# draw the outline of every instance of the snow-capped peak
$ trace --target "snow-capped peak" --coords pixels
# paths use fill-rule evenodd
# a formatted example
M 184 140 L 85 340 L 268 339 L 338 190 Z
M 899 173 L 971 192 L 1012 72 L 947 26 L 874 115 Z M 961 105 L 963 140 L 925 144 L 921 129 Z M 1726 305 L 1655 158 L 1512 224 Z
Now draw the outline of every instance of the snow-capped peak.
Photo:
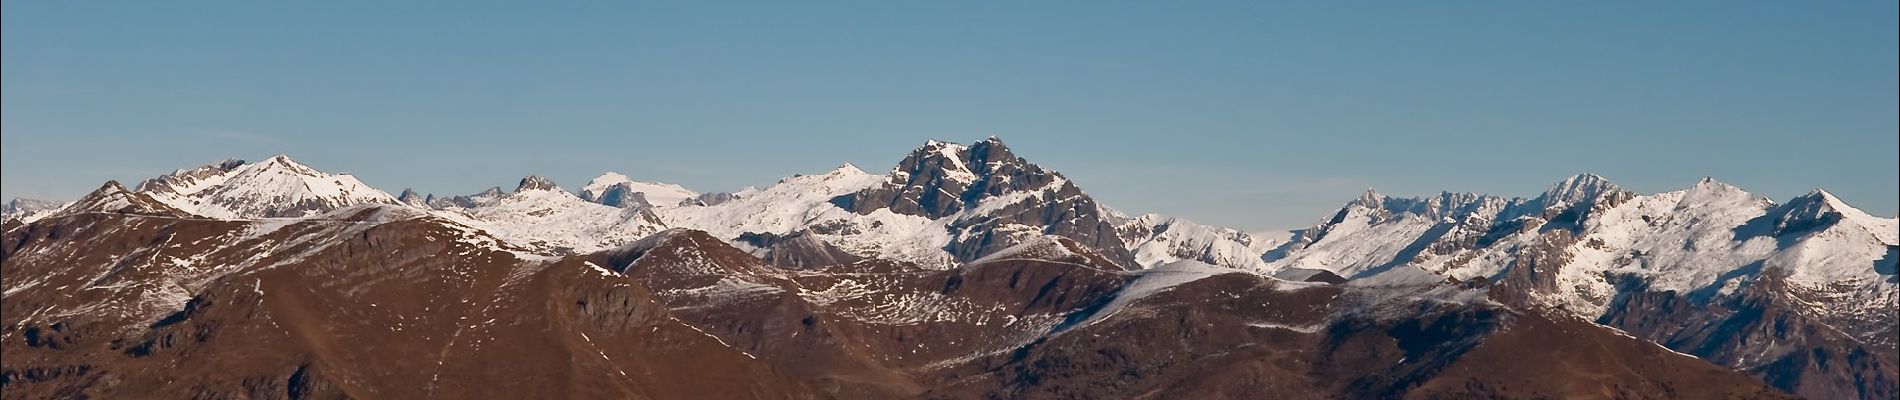
M 1711 176 L 1704 176 L 1697 181 L 1690 189 L 1703 188 L 1709 188 L 1727 190 L 1731 188 L 1735 189 L 1739 189 L 1738 187 L 1722 182 Z
M 555 183 L 546 178 L 534 175 L 530 175 L 521 179 L 515 191 L 518 193 L 528 191 L 550 191 L 561 190 Z
M 699 193 L 676 184 L 669 183 L 636 181 L 625 175 L 614 172 L 605 172 L 587 183 L 582 190 L 580 196 L 587 201 L 620 207 L 652 206 L 657 207 L 667 207 L 676 206 L 698 197 Z
M 1777 219 L 1777 230 L 1788 230 L 1789 225 L 1822 221 L 1837 216 L 1841 221 L 1868 232 L 1884 245 L 1900 245 L 1900 232 L 1896 231 L 1896 219 L 1877 217 L 1851 206 L 1824 189 L 1817 189 L 1807 194 L 1794 199 L 1784 206 L 1783 214 Z
M 584 198 L 596 195 L 608 188 L 621 183 L 632 182 L 632 179 L 625 175 L 615 172 L 605 172 L 589 181 L 583 188 L 582 192 Z
M 351 205 L 371 203 L 397 204 L 395 197 L 364 184 L 349 174 L 328 174 L 299 163 L 284 155 L 276 155 L 254 165 L 232 160 L 179 172 L 149 181 L 140 186 L 140 192 L 158 201 L 191 213 L 214 218 L 239 219 L 290 217 L 313 215 Z
M 867 176 L 869 174 L 853 164 L 848 162 L 842 164 L 838 167 L 828 172 L 825 175 L 837 177 L 856 177 Z
M 1895 218 L 1882 218 L 1872 215 L 1852 206 L 1847 204 L 1846 202 L 1825 189 L 1816 189 L 1808 194 L 1808 196 L 1819 198 L 1827 207 L 1842 214 L 1847 220 L 1856 221 L 1892 220 Z
M 277 154 L 258 164 L 263 166 L 285 168 L 295 173 L 305 175 L 323 175 L 323 173 L 313 168 L 295 161 L 287 155 L 281 154 Z
M 1621 188 L 1608 180 L 1598 175 L 1585 173 L 1569 177 L 1564 180 L 1552 185 L 1541 197 L 1547 206 L 1553 206 L 1575 204 L 1596 199 L 1605 195 L 1622 192 Z
M 1383 207 L 1383 203 L 1386 198 L 1386 196 L 1372 188 L 1368 188 L 1360 196 L 1350 203 L 1359 205 L 1368 208 L 1379 209 Z
M 1739 187 L 1718 181 L 1711 177 L 1703 177 L 1696 184 L 1685 190 L 1681 191 L 1685 204 L 1695 204 L 1712 201 L 1714 199 L 1732 199 L 1736 202 L 1748 202 L 1757 205 L 1761 208 L 1765 208 L 1774 202 L 1748 192 Z

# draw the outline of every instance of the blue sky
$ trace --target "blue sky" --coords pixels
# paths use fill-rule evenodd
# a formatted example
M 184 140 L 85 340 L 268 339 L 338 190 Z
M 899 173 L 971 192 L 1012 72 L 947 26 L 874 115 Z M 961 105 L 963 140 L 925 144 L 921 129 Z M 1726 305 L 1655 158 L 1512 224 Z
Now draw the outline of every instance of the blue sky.
M 1892 217 L 1900 206 L 1900 87 L 1895 2 L 1233 2 L 1229 3 L 1117 2 L 888 2 L 727 4 L 602 2 L 441 3 L 8 1 L 0 12 L 0 196 L 72 199 L 110 178 L 129 182 L 230 157 L 258 160 L 282 152 L 326 171 L 351 173 L 383 189 L 462 194 L 540 173 L 572 189 L 604 170 L 711 191 L 727 191 L 850 162 L 880 173 L 928 138 L 968 143 L 995 134 L 1032 161 L 1062 171 L 1106 204 L 1131 212 L 1161 212 L 1250 229 L 1292 228 L 1312 224 L 1369 186 L 1394 195 L 1428 195 L 1443 190 L 1529 196 L 1568 175 L 1593 171 L 1636 191 L 1679 190 L 1708 175 L 1781 201 L 1822 186 L 1869 212 Z

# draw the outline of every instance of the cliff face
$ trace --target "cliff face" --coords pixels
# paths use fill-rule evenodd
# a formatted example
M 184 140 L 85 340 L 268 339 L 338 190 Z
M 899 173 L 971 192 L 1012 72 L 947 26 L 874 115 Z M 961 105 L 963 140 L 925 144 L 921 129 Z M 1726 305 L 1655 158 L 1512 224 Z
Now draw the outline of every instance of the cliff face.
M 1040 235 L 1062 236 L 1093 248 L 1114 260 L 1123 268 L 1137 267 L 1118 234 L 1116 217 L 1061 174 L 1043 168 L 1015 155 L 999 139 L 992 138 L 969 146 L 933 141 L 915 150 L 895 167 L 881 184 L 832 200 L 835 205 L 863 215 L 882 209 L 900 214 L 921 216 L 932 219 L 953 218 L 948 227 L 953 239 L 946 249 L 956 260 L 968 262 Z

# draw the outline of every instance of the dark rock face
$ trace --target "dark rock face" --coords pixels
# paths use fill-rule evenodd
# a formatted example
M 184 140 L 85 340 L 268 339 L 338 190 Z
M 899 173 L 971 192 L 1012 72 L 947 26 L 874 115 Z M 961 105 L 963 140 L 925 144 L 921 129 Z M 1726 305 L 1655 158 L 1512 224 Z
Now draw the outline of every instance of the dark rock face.
M 883 184 L 860 192 L 834 199 L 833 203 L 845 209 L 864 214 L 880 209 L 935 219 L 956 216 L 957 220 L 950 226 L 954 241 L 945 249 L 960 261 L 968 262 L 1018 243 L 1030 236 L 1054 235 L 1068 238 L 1096 249 L 1126 268 L 1135 267 L 1131 256 L 1125 248 L 1111 218 L 1102 207 L 1059 173 L 1045 169 L 1013 154 L 1000 140 L 993 138 L 968 146 L 932 141 L 913 152 L 897 165 Z M 972 209 L 985 200 L 1012 199 L 1016 201 L 977 212 Z
M 1033 199 L 1008 205 L 990 212 L 961 219 L 949 226 L 955 234 L 947 250 L 959 260 L 974 260 L 1019 243 L 1036 235 L 1054 235 L 1070 239 L 1089 247 L 1116 261 L 1124 269 L 1136 269 L 1133 257 L 1123 245 L 1114 224 L 1110 222 L 1098 204 L 1073 185 L 1065 182 L 1060 188 L 1050 193 L 1056 200 Z
M 411 188 L 405 188 L 396 199 L 402 204 L 414 206 L 427 206 L 429 198 Z
M 559 190 L 558 186 L 549 179 L 538 176 L 528 176 L 521 179 L 515 191 L 518 192 L 529 190 Z
M 1309 282 L 1318 282 L 1336 285 L 1348 283 L 1348 280 L 1330 271 L 1322 270 L 1306 278 L 1302 281 Z
M 621 208 L 649 208 L 653 205 L 647 200 L 644 193 L 634 191 L 631 184 L 623 182 L 610 187 L 600 193 L 597 197 L 592 193 L 582 193 L 583 200 Z
M 902 214 L 939 218 L 960 212 L 983 198 L 1044 189 L 1061 178 L 1059 174 L 1042 168 L 1016 156 L 998 140 L 992 139 L 969 146 L 933 141 L 914 151 L 898 164 L 884 185 L 850 196 L 847 208 L 862 212 L 884 208 Z

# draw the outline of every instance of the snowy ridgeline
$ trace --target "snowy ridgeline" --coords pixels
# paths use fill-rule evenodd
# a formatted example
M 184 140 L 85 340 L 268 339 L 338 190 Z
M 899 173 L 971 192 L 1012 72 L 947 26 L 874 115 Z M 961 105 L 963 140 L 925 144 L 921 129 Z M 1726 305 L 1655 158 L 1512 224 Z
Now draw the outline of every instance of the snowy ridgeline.
M 1707 178 L 1685 190 L 1648 195 L 1630 193 L 1593 174 L 1563 180 L 1533 199 L 1449 193 L 1427 198 L 1392 198 L 1369 191 L 1314 227 L 1289 232 L 1253 233 L 1155 214 L 1130 217 L 1103 206 L 1094 211 L 1114 223 L 1118 243 L 1138 267 L 1150 268 L 1186 260 L 1263 274 L 1291 271 L 1327 271 L 1363 284 L 1427 283 L 1445 279 L 1499 279 L 1518 259 L 1559 254 L 1554 302 L 1582 310 L 1600 310 L 1615 290 L 1606 275 L 1639 276 L 1657 290 L 1733 290 L 1749 268 L 1783 270 L 1797 285 L 1850 284 L 1873 288 L 1892 275 L 1897 220 L 1876 217 L 1851 207 L 1823 190 L 1780 204 Z M 1055 194 L 1070 182 L 1056 173 L 1049 184 L 974 195 L 957 211 L 935 218 L 881 208 L 855 213 L 839 206 L 839 199 L 872 189 L 925 190 L 936 186 L 897 186 L 923 173 L 960 185 L 1009 184 L 1009 176 L 994 176 L 1004 161 L 986 160 L 969 146 L 932 141 L 912 154 L 916 165 L 901 165 L 885 175 L 870 174 L 848 164 L 822 174 L 792 176 L 766 187 L 709 195 L 666 183 L 642 182 L 611 172 L 594 179 L 575 194 L 539 178 L 524 179 L 515 191 L 451 197 L 392 196 L 344 174 L 328 174 L 278 155 L 260 163 L 227 162 L 181 171 L 142 183 L 136 192 L 189 214 L 218 219 L 308 218 L 351 205 L 380 205 L 408 208 L 489 233 L 512 246 L 547 255 L 586 253 L 616 248 L 672 227 L 701 230 L 755 252 L 766 250 L 741 238 L 807 235 L 856 256 L 906 261 L 938 269 L 958 265 L 945 248 L 978 233 L 1012 235 L 1011 244 L 1033 240 L 1051 227 L 1005 223 L 991 232 L 972 232 L 959 223 L 992 219 L 1026 205 L 1060 201 Z M 15 201 L 7 206 L 6 217 L 29 221 L 63 212 L 64 204 Z

